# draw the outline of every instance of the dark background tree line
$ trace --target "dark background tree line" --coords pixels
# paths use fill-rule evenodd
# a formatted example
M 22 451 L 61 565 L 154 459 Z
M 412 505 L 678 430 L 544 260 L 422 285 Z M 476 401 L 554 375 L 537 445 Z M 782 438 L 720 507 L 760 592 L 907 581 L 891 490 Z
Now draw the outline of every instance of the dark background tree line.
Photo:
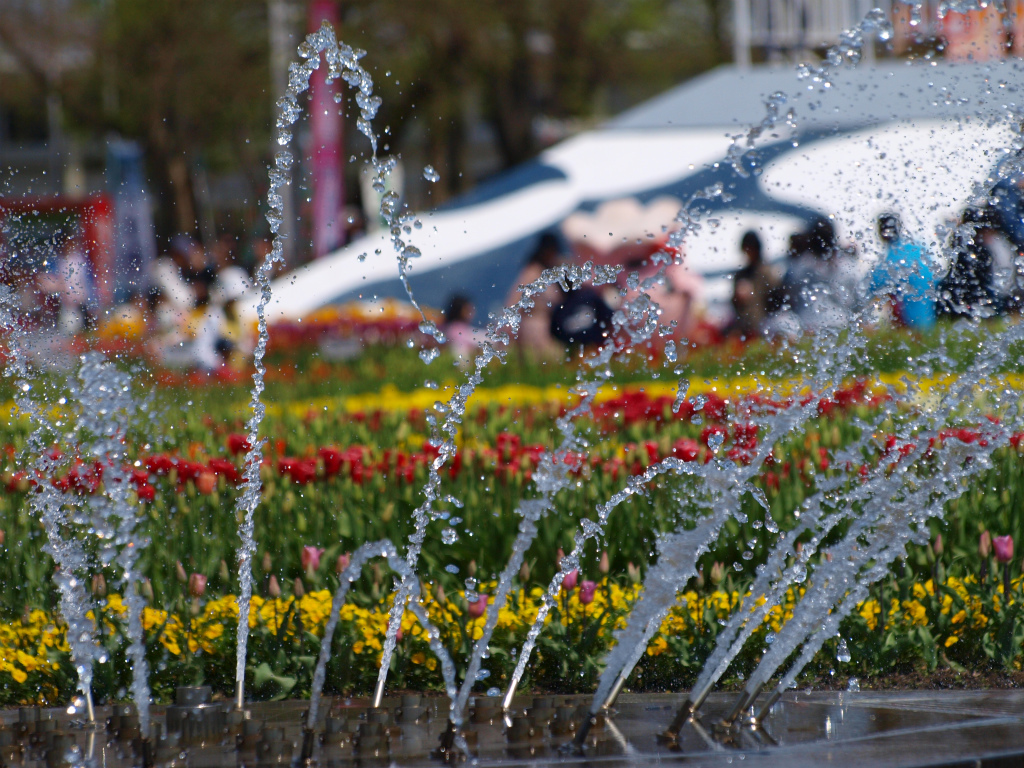
M 495 172 L 519 164 L 561 137 L 621 110 L 727 59 L 726 0 L 433 0 L 339 0 L 340 39 L 369 52 L 363 62 L 373 74 L 384 103 L 377 126 L 388 127 L 388 149 L 407 158 L 410 177 L 428 162 L 442 175 L 423 204 L 437 204 Z M 242 174 L 253 191 L 250 221 L 259 221 L 258 208 L 269 151 L 273 106 L 267 0 L 0 0 L 0 47 L 10 63 L 0 80 L 0 141 L 61 135 L 92 142 L 112 133 L 141 142 L 147 157 L 149 182 L 158 199 L 157 222 L 161 235 L 196 231 L 195 167 L 213 175 Z M 348 127 L 349 154 L 366 151 L 360 136 Z M 305 7 L 293 0 L 300 32 L 305 32 Z M 350 200 L 359 188 L 353 163 L 347 185 Z

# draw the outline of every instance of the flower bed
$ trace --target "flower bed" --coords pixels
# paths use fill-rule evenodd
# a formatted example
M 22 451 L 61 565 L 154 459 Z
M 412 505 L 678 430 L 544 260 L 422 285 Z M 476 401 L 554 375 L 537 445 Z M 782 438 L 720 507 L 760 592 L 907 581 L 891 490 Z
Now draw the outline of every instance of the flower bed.
M 857 653 L 837 661 L 837 640 L 829 641 L 805 677 L 867 677 L 924 668 L 1020 670 L 1024 654 L 1024 586 L 1020 577 L 1013 579 L 1008 600 L 1001 579 L 946 578 L 937 589 L 932 579 L 922 582 L 906 577 L 881 585 L 842 626 L 842 642 Z M 593 691 L 603 658 L 642 590 L 631 578 L 602 577 L 563 586 L 556 608 L 549 616 L 525 684 L 541 689 L 568 692 Z M 194 585 L 169 609 L 145 608 L 143 619 L 155 696 L 166 700 L 183 680 L 205 681 L 227 696 L 232 691 L 238 606 L 233 595 L 206 599 Z M 249 688 L 259 699 L 308 695 L 315 660 L 331 603 L 331 593 L 325 588 L 296 596 L 252 597 L 250 619 Z M 709 581 L 683 593 L 651 642 L 631 681 L 635 689 L 672 690 L 691 684 L 714 645 L 719 628 L 740 605 L 741 592 L 728 580 L 715 585 Z M 0 624 L 0 704 L 57 704 L 73 696 L 75 681 L 62 624 L 38 609 L 16 621 Z M 328 692 L 368 694 L 376 680 L 391 598 L 357 598 L 342 608 L 328 678 Z M 500 613 L 480 689 L 499 689 L 507 685 L 520 647 L 541 603 L 541 588 L 518 586 Z M 427 586 L 422 600 L 457 666 L 465 669 L 473 641 L 482 634 L 484 604 L 495 583 L 488 581 L 476 601 Z M 97 665 L 96 694 L 101 700 L 114 697 L 129 683 L 130 671 L 124 659 L 126 610 L 119 594 L 96 597 L 102 644 L 110 661 Z M 400 689 L 444 690 L 438 665 L 413 614 L 406 612 L 392 669 L 392 685 Z M 736 675 L 751 671 L 761 649 L 790 618 L 799 595 L 791 589 L 782 605 L 773 607 L 736 665 Z
M 338 558 L 368 540 L 406 541 L 436 447 L 430 444 L 427 415 L 444 390 L 431 389 L 288 402 L 272 409 L 265 428 L 269 441 L 263 466 L 264 498 L 256 513 L 259 573 L 250 659 L 251 690 L 261 697 L 306 694 Z M 851 488 L 872 466 L 896 466 L 915 444 L 890 432 L 874 433 L 857 463 L 835 464 L 835 455 L 862 430 L 862 422 L 890 405 L 883 388 L 857 380 L 823 400 L 790 385 L 761 390 L 756 380 L 740 379 L 693 386 L 693 398 L 674 413 L 672 388 L 656 381 L 603 391 L 580 429 L 596 437 L 592 451 L 562 456 L 576 481 L 555 499 L 556 513 L 542 520 L 514 598 L 502 615 L 480 691 L 504 685 L 536 608 L 538 589 L 554 575 L 559 548 L 568 548 L 580 521 L 628 481 L 665 456 L 702 464 L 716 457 L 744 465 L 764 437 L 756 418 L 797 399 L 818 413 L 802 433 L 778 442 L 755 480 L 780 528 L 792 527 L 796 511 L 824 478 L 843 480 Z M 128 477 L 144 514 L 140 532 L 151 541 L 141 557 L 149 604 L 145 619 L 155 692 L 164 699 L 180 680 L 202 680 L 227 693 L 233 688 L 236 579 L 226 564 L 233 562 L 236 537 L 233 508 L 247 444 L 234 400 L 186 412 L 160 449 L 135 435 Z M 943 553 L 930 546 L 910 547 L 903 574 L 879 586 L 841 630 L 854 658 L 837 664 L 834 641 L 823 649 L 810 675 L 868 676 L 919 668 L 1020 669 L 1022 631 L 1017 561 L 997 568 L 992 552 L 978 552 L 979 533 L 989 530 L 1021 539 L 1024 480 L 1018 435 L 948 508 Z M 456 540 L 442 547 L 439 525 L 431 527 L 420 570 L 430 611 L 462 668 L 479 623 L 465 599 L 465 577 L 478 571 L 482 591 L 507 560 L 518 521 L 514 508 L 531 493 L 532 472 L 552 441 L 554 423 L 575 401 L 563 388 L 519 385 L 481 390 L 457 437 L 458 453 L 444 469 L 442 491 L 465 502 L 460 521 L 448 520 Z M 105 467 L 53 449 L 58 471 L 46 477 L 27 474 L 15 460 L 24 446 L 25 426 L 15 420 L 7 430 L 0 526 L 7 547 L 0 565 L 0 606 L 7 617 L 0 681 L 7 701 L 66 701 L 75 679 L 54 612 L 52 564 L 43 553 L 41 530 L 26 514 L 25 498 L 43 481 L 84 499 L 102 487 Z M 590 690 L 652 556 L 653 538 L 676 527 L 680 518 L 676 493 L 686 478 L 648 483 L 645 494 L 616 508 L 608 524 L 615 536 L 584 551 L 582 587 L 566 589 L 528 670 L 527 684 L 553 690 Z M 747 523 L 731 521 L 700 563 L 703 575 L 651 644 L 630 685 L 650 689 L 678 688 L 694 678 L 770 543 L 758 535 L 766 511 L 749 495 L 742 501 Z M 367 569 L 345 608 L 329 679 L 333 690 L 367 692 L 375 676 L 393 574 L 377 565 Z M 92 586 L 109 661 L 97 667 L 98 698 L 117 698 L 128 680 L 117 596 L 104 594 L 115 575 L 108 568 Z M 395 687 L 437 688 L 441 681 L 417 626 L 407 625 L 391 678 Z M 783 606 L 748 645 L 735 671 L 749 670 L 787 613 Z M 952 426 L 932 439 L 984 446 L 992 423 Z M 1012 576 L 1008 601 L 1002 570 Z

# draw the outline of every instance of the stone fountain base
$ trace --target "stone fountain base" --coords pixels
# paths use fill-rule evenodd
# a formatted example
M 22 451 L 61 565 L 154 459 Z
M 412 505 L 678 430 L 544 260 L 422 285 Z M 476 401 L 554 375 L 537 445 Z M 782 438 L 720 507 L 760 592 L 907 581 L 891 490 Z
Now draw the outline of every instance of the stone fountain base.
M 792 766 L 825 764 L 885 767 L 970 766 L 989 768 L 1024 765 L 1024 691 L 912 692 L 889 693 L 792 693 L 780 700 L 760 729 L 747 725 L 723 731 L 716 723 L 732 704 L 731 695 L 710 696 L 699 721 L 686 724 L 671 749 L 658 741 L 682 699 L 677 695 L 622 695 L 612 716 L 600 719 L 588 736 L 583 758 L 564 756 L 559 747 L 573 740 L 589 696 L 548 696 L 517 699 L 512 713 L 502 713 L 498 699 L 477 698 L 467 725 L 466 740 L 479 765 L 510 766 L 552 763 L 618 765 L 673 763 L 698 766 Z M 232 711 L 227 703 L 209 703 L 201 689 L 182 689 L 174 706 L 154 709 L 154 740 L 144 750 L 151 765 L 173 767 L 280 766 L 298 763 L 302 747 L 305 702 L 254 704 L 245 712 Z M 363 699 L 334 699 L 329 706 L 312 742 L 312 764 L 333 768 L 402 765 L 440 765 L 435 753 L 446 724 L 447 700 L 404 695 L 388 701 L 381 710 L 371 710 Z M 87 761 L 104 768 L 143 765 L 144 747 L 132 707 L 98 708 L 99 727 L 88 729 L 63 710 L 22 709 L 0 712 L 0 765 L 69 768 Z

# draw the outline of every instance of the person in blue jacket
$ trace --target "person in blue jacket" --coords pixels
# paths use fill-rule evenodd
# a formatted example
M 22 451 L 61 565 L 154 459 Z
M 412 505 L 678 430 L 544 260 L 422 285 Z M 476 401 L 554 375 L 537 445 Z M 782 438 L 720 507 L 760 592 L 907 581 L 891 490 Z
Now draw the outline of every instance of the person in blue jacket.
M 903 236 L 900 218 L 894 213 L 885 213 L 878 217 L 878 233 L 886 248 L 886 253 L 872 271 L 870 283 L 870 293 L 876 296 L 881 290 L 888 294 L 892 302 L 895 320 L 900 324 L 918 330 L 927 330 L 934 326 L 936 317 L 934 291 L 935 284 L 934 265 L 924 246 Z

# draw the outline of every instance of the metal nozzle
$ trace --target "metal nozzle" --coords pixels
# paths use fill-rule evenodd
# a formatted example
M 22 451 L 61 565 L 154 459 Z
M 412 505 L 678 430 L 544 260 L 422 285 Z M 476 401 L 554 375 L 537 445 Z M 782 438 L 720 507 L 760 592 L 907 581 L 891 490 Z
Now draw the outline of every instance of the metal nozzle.
M 315 741 L 315 734 L 312 726 L 308 724 L 303 730 L 302 745 L 300 755 L 300 766 L 311 760 Z
M 695 710 L 695 704 L 688 698 L 679 709 L 674 719 L 667 729 L 659 736 L 659 740 L 663 743 L 670 744 L 676 743 L 680 731 L 687 721 L 691 719 Z
M 756 699 L 759 693 L 758 688 L 745 688 L 737 700 L 731 712 L 721 721 L 723 726 L 730 727 L 736 720 Z
M 781 698 L 785 690 L 779 686 L 775 689 L 761 708 L 755 718 L 756 722 L 759 724 L 767 717 L 771 709 Z

